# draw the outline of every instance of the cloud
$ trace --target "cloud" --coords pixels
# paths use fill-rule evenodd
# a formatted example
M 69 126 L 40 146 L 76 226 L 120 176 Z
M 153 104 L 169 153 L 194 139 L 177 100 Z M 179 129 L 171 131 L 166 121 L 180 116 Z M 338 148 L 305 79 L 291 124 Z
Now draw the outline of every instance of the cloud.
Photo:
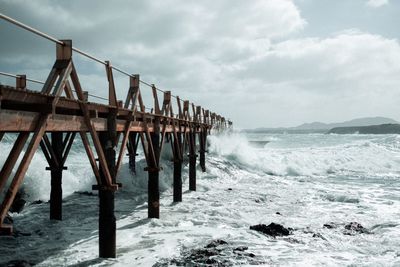
M 240 75 L 252 80 L 251 90 L 244 92 L 240 98 L 244 99 L 248 93 L 255 95 L 256 99 L 250 99 L 252 105 L 259 108 L 262 104 L 256 102 L 262 99 L 266 103 L 262 110 L 263 114 L 275 114 L 271 117 L 265 116 L 265 124 L 272 124 L 276 114 L 283 114 L 288 125 L 299 123 L 296 118 L 311 120 L 334 121 L 340 118 L 359 117 L 367 115 L 382 114 L 388 115 L 397 113 L 394 99 L 400 97 L 399 89 L 400 83 L 398 79 L 400 72 L 400 43 L 396 40 L 355 30 L 350 30 L 325 38 L 307 38 L 293 39 L 273 44 L 268 51 L 258 57 L 243 62 L 239 68 L 230 75 L 234 77 Z
M 383 6 L 389 3 L 389 0 L 368 0 L 366 4 L 368 4 L 366 5 L 370 7 L 377 8 Z
M 255 0 L 251 2 L 236 0 L 180 1 L 176 0 L 152 1 L 54 1 L 0 0 L 4 13 L 59 38 L 71 38 L 75 46 L 132 73 L 139 73 L 142 79 L 202 106 L 232 119 L 238 127 L 292 125 L 312 120 L 334 121 L 368 115 L 388 115 L 398 114 L 396 99 L 400 98 L 399 66 L 400 50 L 398 41 L 360 30 L 348 30 L 322 37 L 300 37 L 308 23 L 294 2 L 289 0 Z M 45 80 L 54 61 L 55 45 L 0 21 L 4 38 L 0 47 L 0 71 L 26 73 L 29 77 Z M 74 55 L 74 60 L 84 88 L 97 95 L 107 96 L 107 87 L 104 66 Z M 119 98 L 123 100 L 128 88 L 128 78 L 115 72 L 115 80 Z M 150 100 L 150 89 L 143 87 L 144 96 Z

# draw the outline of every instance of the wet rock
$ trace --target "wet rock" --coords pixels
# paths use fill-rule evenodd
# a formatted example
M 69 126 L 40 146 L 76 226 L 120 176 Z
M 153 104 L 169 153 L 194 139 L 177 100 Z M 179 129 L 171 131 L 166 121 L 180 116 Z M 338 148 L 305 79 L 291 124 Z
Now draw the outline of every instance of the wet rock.
M 163 259 L 156 263 L 153 267 L 170 266 L 170 265 L 179 266 L 235 266 L 238 262 L 242 263 L 246 263 L 252 265 L 259 265 L 264 263 L 263 259 L 257 258 L 255 254 L 246 252 L 249 248 L 247 246 L 243 246 L 233 247 L 227 242 L 221 239 L 217 239 L 212 241 L 204 246 L 203 248 L 193 249 L 186 251 L 182 251 L 180 257 L 172 259 Z
M 327 239 L 319 233 L 314 233 L 312 237 L 314 238 L 318 238 L 322 239 L 326 241 Z
M 337 228 L 338 226 L 336 223 L 332 222 L 328 223 L 327 223 L 323 225 L 324 228 L 331 229 Z
M 252 230 L 254 230 L 273 237 L 280 236 L 287 236 L 291 234 L 291 232 L 289 228 L 286 228 L 280 224 L 272 223 L 268 225 L 268 226 L 264 224 L 261 224 L 250 226 L 251 231 Z
M 75 191 L 74 193 L 82 195 L 91 196 L 96 196 L 98 195 L 92 192 L 86 191 Z
M 207 248 L 214 248 L 220 245 L 224 245 L 229 244 L 226 241 L 219 239 L 215 240 L 214 240 L 204 247 Z
M 32 234 L 28 232 L 24 232 L 17 230 L 14 229 L 13 234 L 14 237 L 29 236 L 33 235 Z
M 34 265 L 28 262 L 29 261 L 21 260 L 13 260 L 8 262 L 4 265 L 1 266 L 10 267 L 29 267 Z
M 3 222 L 5 224 L 13 224 L 13 219 L 9 213 L 8 212 Z
M 248 247 L 246 246 L 240 246 L 233 249 L 234 252 L 240 252 L 238 251 L 242 252 L 248 250 Z
M 347 235 L 364 234 L 370 234 L 370 231 L 362 226 L 362 225 L 356 222 L 351 222 L 347 224 L 346 223 L 345 228 L 344 226 L 345 230 L 344 234 Z
M 24 194 L 23 190 L 19 190 L 21 191 L 18 191 L 10 208 L 9 211 L 12 212 L 20 213 L 23 209 L 26 203 L 26 200 L 23 198 L 25 194 Z
M 45 202 L 41 200 L 36 200 L 32 202 L 31 205 L 37 205 L 42 204 Z

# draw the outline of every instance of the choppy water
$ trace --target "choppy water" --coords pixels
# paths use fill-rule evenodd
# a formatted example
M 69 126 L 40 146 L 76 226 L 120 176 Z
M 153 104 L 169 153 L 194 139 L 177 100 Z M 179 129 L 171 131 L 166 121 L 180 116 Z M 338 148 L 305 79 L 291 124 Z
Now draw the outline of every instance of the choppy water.
M 206 173 L 198 172 L 198 191 L 189 193 L 186 179 L 184 183 L 183 203 L 172 204 L 172 167 L 167 153 L 163 157 L 164 170 L 161 175 L 161 219 L 147 219 L 146 196 L 147 180 L 143 160 L 139 161 L 138 174 L 132 177 L 125 163 L 119 176 L 124 186 L 117 194 L 116 206 L 117 224 L 117 260 L 98 260 L 97 232 L 98 197 L 77 194 L 72 192 L 89 190 L 94 181 L 90 166 L 82 149 L 75 147 L 67 162 L 69 167 L 64 176 L 64 221 L 51 223 L 48 219 L 48 204 L 28 205 L 21 214 L 13 214 L 15 229 L 30 236 L 0 237 L 0 263 L 15 259 L 24 259 L 42 266 L 85 265 L 106 266 L 151 266 L 156 263 L 164 263 L 193 249 L 200 248 L 215 239 L 223 239 L 233 246 L 248 246 L 248 252 L 255 254 L 255 260 L 232 258 L 230 264 L 236 265 L 257 263 L 268 266 L 400 266 L 400 135 L 334 135 L 312 134 L 297 135 L 287 134 L 234 134 L 227 136 L 211 136 Z M 23 184 L 29 201 L 40 199 L 47 200 L 50 182 L 49 173 L 44 170 L 47 164 L 42 154 L 36 154 Z M 283 237 L 271 238 L 248 229 L 250 225 L 275 222 L 294 229 L 293 234 L 288 238 Z M 373 233 L 369 234 L 344 235 L 344 224 L 357 221 Z M 250 144 L 248 140 L 271 141 L 263 147 Z M 8 151 L 12 144 L 4 140 L 0 145 L 1 151 Z M 322 226 L 332 221 L 338 228 L 328 229 Z M 6 153 L 1 153 L 0 162 L 4 162 Z M 187 178 L 187 166 L 182 175 Z

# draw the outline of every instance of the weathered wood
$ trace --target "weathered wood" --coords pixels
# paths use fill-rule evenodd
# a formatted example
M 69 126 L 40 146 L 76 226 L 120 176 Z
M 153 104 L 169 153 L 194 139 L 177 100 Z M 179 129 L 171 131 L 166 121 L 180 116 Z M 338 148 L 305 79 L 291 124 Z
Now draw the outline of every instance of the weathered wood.
M 62 220 L 62 176 L 63 166 L 61 163 L 63 155 L 63 133 L 59 132 L 52 132 L 51 135 L 51 145 L 53 153 L 52 157 L 55 157 L 52 162 L 58 162 L 58 164 L 54 164 L 51 168 L 51 181 L 50 202 L 50 219 L 55 220 Z
M 0 207 L 0 223 L 3 222 L 8 210 L 11 206 L 19 187 L 23 180 L 25 174 L 29 166 L 30 161 L 32 160 L 33 156 L 36 151 L 43 136 L 45 131 L 45 126 L 48 116 L 42 116 L 37 125 L 35 132 L 21 161 L 13 179 L 6 194 L 2 203 Z
M 103 258 L 116 258 L 116 219 L 114 213 L 114 200 L 115 196 L 114 190 L 111 190 L 111 188 L 104 187 L 100 187 L 99 190 L 99 256 Z M 99 138 L 103 146 L 108 166 L 111 173 L 115 173 L 115 158 L 116 160 L 115 146 L 112 146 L 113 140 L 111 136 L 108 132 L 102 132 L 99 134 Z M 102 184 L 107 184 L 107 178 L 104 174 L 104 170 L 102 170 L 102 166 L 100 166 L 100 175 Z M 115 182 L 115 176 L 112 177 L 113 182 Z
M 25 90 L 27 85 L 26 82 L 26 75 L 17 75 L 16 80 L 16 89 L 21 90 Z
M 196 151 L 196 135 L 194 132 L 190 132 L 189 135 L 189 190 L 194 191 L 196 191 L 196 160 L 197 156 Z
M 200 150 L 199 149 L 200 158 L 200 165 L 203 173 L 204 172 L 206 171 L 205 159 L 206 145 L 207 132 L 206 129 L 202 129 L 199 134 L 199 144 Z
M 182 200 L 182 176 L 181 178 L 182 170 L 182 162 L 183 160 L 181 154 L 182 138 L 181 133 L 179 133 L 175 135 L 174 140 L 173 150 L 174 154 L 174 167 L 173 188 L 173 201 L 176 202 L 181 202 Z
M 16 163 L 20 154 L 24 147 L 29 136 L 29 132 L 21 132 L 23 133 L 19 133 L 17 138 L 0 172 L 0 193 L 3 189 L 3 188 L 7 181 Z

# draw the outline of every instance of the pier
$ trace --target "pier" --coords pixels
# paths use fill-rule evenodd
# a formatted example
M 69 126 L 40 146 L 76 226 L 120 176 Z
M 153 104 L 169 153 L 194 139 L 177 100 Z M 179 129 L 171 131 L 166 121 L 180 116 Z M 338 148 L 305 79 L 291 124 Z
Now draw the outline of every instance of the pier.
M 73 46 L 71 40 L 59 40 L 0 13 L 0 18 L 55 43 L 55 60 L 47 78 L 44 82 L 29 78 L 28 74 L 15 74 L 4 72 L 0 74 L 16 79 L 14 85 L 0 85 L 0 143 L 6 133 L 16 135 L 11 151 L 2 151 L 8 155 L 0 171 L 0 191 L 5 193 L 0 205 L 0 234 L 9 235 L 13 233 L 12 225 L 6 223 L 5 219 L 23 181 L 24 177 L 34 155 L 40 148 L 47 161 L 51 178 L 50 205 L 50 220 L 62 220 L 62 193 L 63 171 L 67 169 L 66 163 L 72 146 L 76 145 L 75 139 L 80 137 L 94 174 L 93 190 L 98 190 L 99 200 L 99 256 L 106 258 L 116 257 L 116 221 L 114 213 L 114 202 L 115 194 L 123 185 L 116 180 L 124 158 L 129 156 L 129 166 L 134 176 L 138 148 L 141 146 L 147 165 L 145 169 L 148 173 L 148 218 L 160 218 L 159 174 L 162 169 L 160 155 L 166 145 L 170 145 L 173 153 L 173 202 L 182 202 L 182 166 L 185 156 L 189 162 L 189 190 L 196 190 L 196 170 L 198 163 L 202 171 L 206 171 L 207 136 L 215 132 L 219 132 L 232 127 L 232 122 L 222 116 L 171 93 L 142 80 L 139 74 L 132 74 L 112 65 L 110 61 L 103 61 Z M 81 84 L 73 58 L 77 54 L 104 65 L 108 84 L 108 98 L 103 98 L 107 103 L 89 101 L 89 97 L 102 98 L 88 93 Z M 117 99 L 114 71 L 126 76 L 126 98 L 122 100 Z M 29 90 L 28 82 L 41 84 L 43 88 L 39 91 Z M 150 90 L 151 102 L 146 102 L 143 96 L 143 90 Z

